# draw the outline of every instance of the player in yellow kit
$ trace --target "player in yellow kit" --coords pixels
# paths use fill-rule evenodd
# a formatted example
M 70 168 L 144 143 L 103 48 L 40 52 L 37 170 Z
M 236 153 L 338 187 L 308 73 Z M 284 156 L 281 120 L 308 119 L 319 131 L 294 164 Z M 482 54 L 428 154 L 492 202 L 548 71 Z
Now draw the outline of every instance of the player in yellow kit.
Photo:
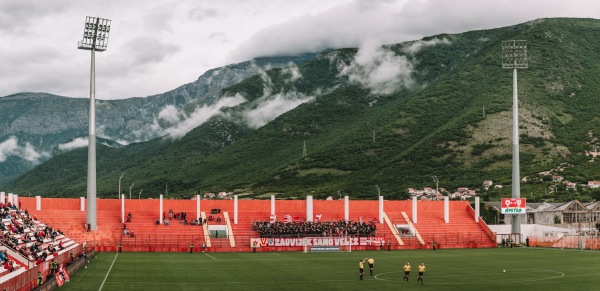
M 426 270 L 426 268 L 423 262 L 418 267 L 419 276 L 418 279 L 418 283 L 423 284 L 423 276 Z
M 409 276 L 411 269 L 410 263 L 408 262 L 407 261 L 406 265 L 403 266 L 403 270 L 405 274 L 403 279 L 408 283 L 409 283 Z
M 369 258 L 367 261 L 370 269 L 370 274 L 372 277 L 373 273 L 374 264 L 374 260 L 373 258 Z
M 359 262 L 359 270 L 360 280 L 363 280 L 364 270 L 364 260 L 361 259 Z

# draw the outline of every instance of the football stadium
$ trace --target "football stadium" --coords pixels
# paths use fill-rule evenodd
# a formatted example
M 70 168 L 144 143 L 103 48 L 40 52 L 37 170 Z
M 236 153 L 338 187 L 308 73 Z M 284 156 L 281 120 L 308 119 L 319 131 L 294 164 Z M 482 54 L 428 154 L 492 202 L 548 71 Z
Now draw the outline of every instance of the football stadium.
M 517 287 L 533 290 L 582 290 L 592 290 L 598 281 L 589 274 L 598 270 L 598 253 L 590 250 L 549 248 L 538 247 L 531 241 L 529 247 L 521 243 L 500 245 L 495 236 L 467 201 L 386 201 L 350 200 L 347 196 L 339 200 L 313 200 L 310 195 L 304 201 L 269 200 L 214 200 L 191 199 L 187 200 L 159 199 L 97 199 L 97 230 L 92 230 L 86 222 L 86 199 L 26 197 L 10 194 L 0 193 L 3 200 L 4 228 L 18 231 L 5 231 L 3 251 L 7 256 L 1 278 L 5 290 L 49 290 L 58 287 L 75 290 L 201 290 L 211 288 L 222 290 L 341 290 L 361 286 L 383 290 L 406 288 L 429 288 L 433 290 L 495 290 Z M 418 275 L 417 266 L 422 263 L 426 266 L 422 284 L 417 283 Z M 406 283 L 402 268 L 408 261 L 413 267 Z M 357 265 L 364 260 L 364 280 L 360 280 Z M 372 275 L 366 262 L 370 257 L 375 261 Z

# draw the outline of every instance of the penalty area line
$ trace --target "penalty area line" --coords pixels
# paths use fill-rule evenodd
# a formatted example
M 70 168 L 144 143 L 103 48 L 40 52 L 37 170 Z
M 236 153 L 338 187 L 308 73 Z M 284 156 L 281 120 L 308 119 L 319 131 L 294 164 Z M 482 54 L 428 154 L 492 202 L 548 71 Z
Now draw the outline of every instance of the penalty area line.
M 214 260 L 218 260 L 212 256 L 207 254 L 208 253 L 204 253 L 204 254 Z
M 112 268 L 115 262 L 118 255 L 118 253 L 117 253 L 114 258 L 112 263 L 108 271 L 107 272 L 105 277 L 99 289 L 99 291 L 101 291 Z

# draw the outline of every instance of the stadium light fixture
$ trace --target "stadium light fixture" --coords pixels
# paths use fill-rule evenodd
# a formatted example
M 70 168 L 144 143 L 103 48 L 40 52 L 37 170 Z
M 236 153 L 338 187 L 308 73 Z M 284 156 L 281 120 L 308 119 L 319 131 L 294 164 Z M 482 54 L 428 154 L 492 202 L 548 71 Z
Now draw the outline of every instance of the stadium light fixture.
M 97 230 L 96 193 L 96 138 L 95 115 L 95 51 L 101 52 L 106 50 L 109 36 L 111 20 L 87 16 L 84 29 L 83 40 L 78 42 L 78 49 L 87 50 L 91 51 L 90 88 L 89 126 L 88 153 L 87 199 L 86 221 L 90 225 L 90 230 Z
M 508 41 L 502 41 L 502 68 L 507 69 L 513 69 L 513 99 L 512 148 L 512 198 L 520 198 L 520 168 L 519 145 L 518 111 L 518 97 L 517 74 L 517 69 L 524 69 L 528 68 L 527 46 L 527 41 L 523 40 L 512 40 Z M 511 234 L 521 234 L 521 226 L 520 215 L 513 215 L 511 222 Z

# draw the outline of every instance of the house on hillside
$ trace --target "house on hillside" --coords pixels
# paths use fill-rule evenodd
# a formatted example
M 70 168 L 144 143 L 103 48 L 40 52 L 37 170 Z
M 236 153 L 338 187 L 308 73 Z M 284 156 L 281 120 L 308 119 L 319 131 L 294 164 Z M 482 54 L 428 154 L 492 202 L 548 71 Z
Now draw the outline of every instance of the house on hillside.
M 600 188 L 600 181 L 588 181 L 587 185 L 589 189 L 590 188 Z
M 493 181 L 491 180 L 484 180 L 482 184 L 484 188 L 488 189 L 490 187 L 493 185 Z
M 229 196 L 232 196 L 233 194 L 233 192 L 220 192 L 217 194 L 217 198 L 223 199 Z
M 554 182 L 555 182 L 559 183 L 563 181 L 564 179 L 563 177 L 558 175 L 556 175 L 552 176 L 553 183 Z

